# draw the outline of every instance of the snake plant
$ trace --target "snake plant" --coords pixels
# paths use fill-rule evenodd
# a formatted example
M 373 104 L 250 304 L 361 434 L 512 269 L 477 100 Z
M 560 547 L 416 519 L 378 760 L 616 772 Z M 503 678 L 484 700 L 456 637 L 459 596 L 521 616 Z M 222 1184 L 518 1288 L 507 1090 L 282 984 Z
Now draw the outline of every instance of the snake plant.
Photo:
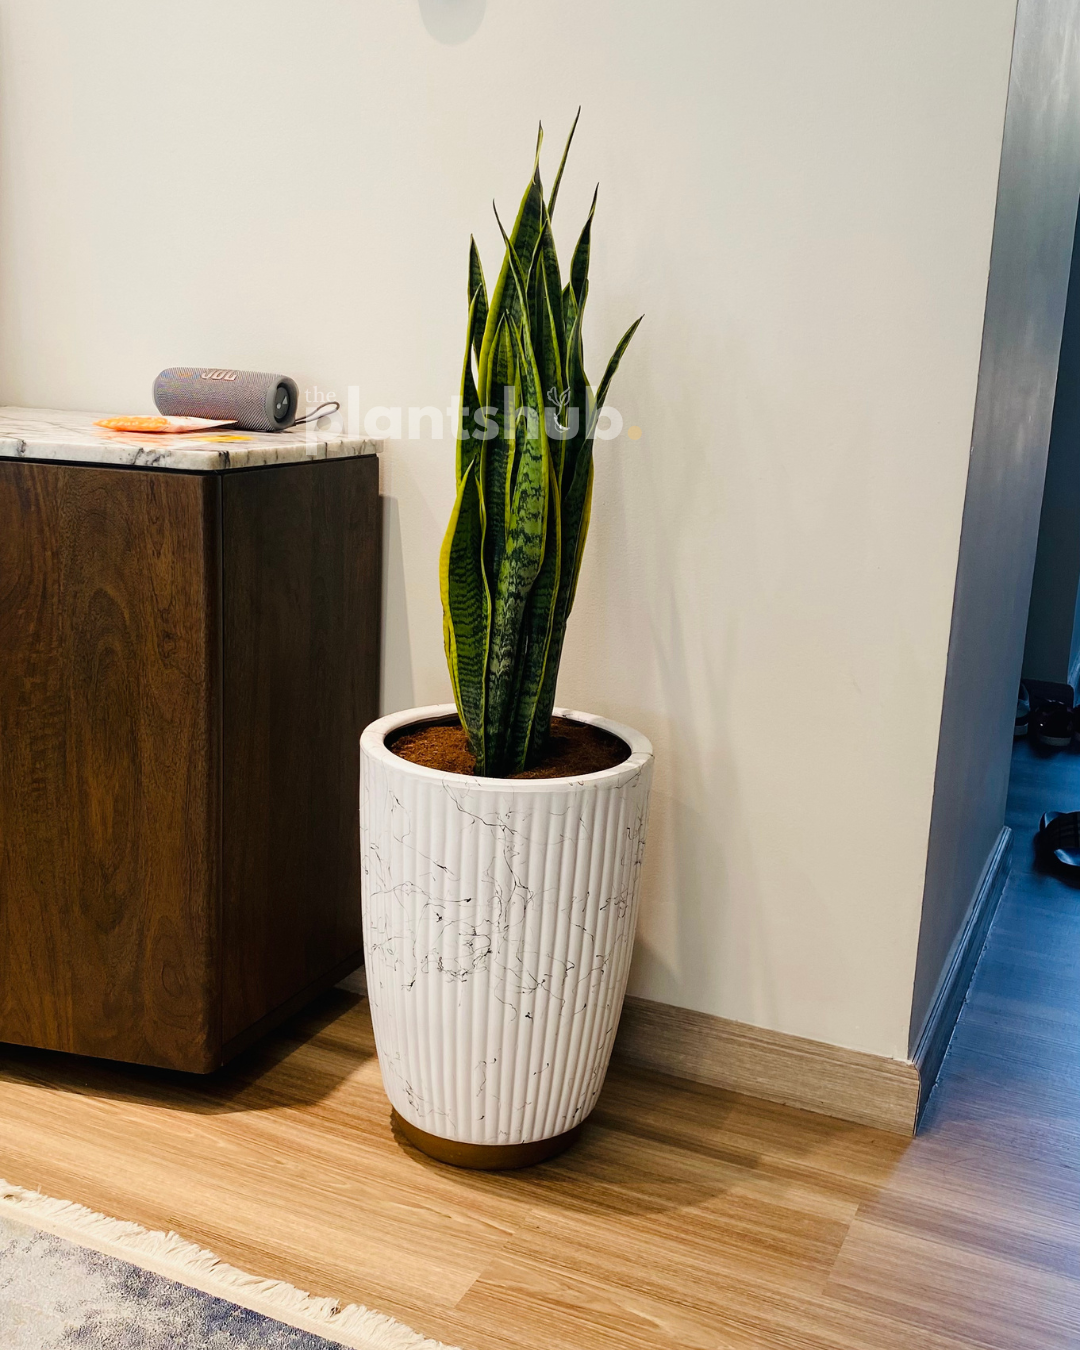
M 475 240 L 469 241 L 468 322 L 456 451 L 456 498 L 439 559 L 445 646 L 456 706 L 480 776 L 506 777 L 535 765 L 547 743 L 567 620 L 574 600 L 589 522 L 593 482 L 593 438 L 612 378 L 640 320 L 631 325 L 619 343 L 594 394 L 584 371 L 582 332 L 596 194 L 573 253 L 568 281 L 563 286 L 551 222 L 576 122 L 576 117 L 546 203 L 539 170 L 541 127 L 532 175 L 509 236 L 495 212 L 505 246 L 501 270 L 489 299 Z

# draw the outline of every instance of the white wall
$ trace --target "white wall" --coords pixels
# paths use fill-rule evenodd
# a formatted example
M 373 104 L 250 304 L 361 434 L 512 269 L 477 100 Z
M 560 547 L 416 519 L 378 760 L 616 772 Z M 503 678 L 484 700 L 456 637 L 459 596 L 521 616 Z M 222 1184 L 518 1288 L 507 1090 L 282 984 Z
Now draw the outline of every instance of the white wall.
M 667 0 L 493 0 L 475 37 L 451 47 L 429 36 L 415 0 L 191 0 L 181 5 L 129 0 L 0 0 L 0 394 L 6 402 L 128 411 L 147 408 L 153 373 L 185 360 L 287 370 L 325 390 L 358 385 L 362 404 L 447 404 L 461 365 L 467 237 L 475 230 L 490 274 L 500 259 L 491 196 L 511 215 L 528 175 L 536 117 L 549 128 L 548 177 L 577 103 L 585 106 L 555 224 L 569 251 L 597 177 L 601 182 L 587 339 L 594 375 L 628 320 L 646 311 L 612 399 L 644 436 L 600 448 L 593 530 L 560 689 L 564 701 L 631 721 L 655 740 L 658 768 L 634 993 L 881 1054 L 905 1055 L 936 747 L 977 373 L 1015 0 Z M 436 552 L 451 502 L 451 444 L 393 444 L 383 465 L 388 518 L 385 707 L 446 697 L 436 578 Z

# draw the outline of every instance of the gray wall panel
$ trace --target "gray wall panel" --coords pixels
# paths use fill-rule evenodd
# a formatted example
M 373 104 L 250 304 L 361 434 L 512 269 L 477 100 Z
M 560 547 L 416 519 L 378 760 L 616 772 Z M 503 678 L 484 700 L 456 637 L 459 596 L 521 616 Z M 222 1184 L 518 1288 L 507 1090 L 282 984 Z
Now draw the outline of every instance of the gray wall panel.
M 1080 4 L 1075 0 L 1021 0 L 1018 9 L 1003 145 L 979 379 L 950 638 L 911 1021 L 911 1044 L 915 1043 L 988 856 L 1002 827 L 1009 774 L 1016 687 L 1020 676 L 1080 182 Z

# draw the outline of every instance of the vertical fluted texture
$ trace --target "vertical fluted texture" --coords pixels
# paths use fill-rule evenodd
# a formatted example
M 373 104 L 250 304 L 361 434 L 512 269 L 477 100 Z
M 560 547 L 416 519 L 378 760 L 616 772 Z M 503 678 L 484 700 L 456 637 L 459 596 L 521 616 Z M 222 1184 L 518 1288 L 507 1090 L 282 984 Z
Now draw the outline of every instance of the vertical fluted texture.
M 424 1130 L 453 1140 L 482 1144 L 513 1144 L 551 1137 L 572 1128 L 589 1114 L 602 1087 L 625 991 L 636 920 L 652 761 L 632 763 L 621 777 L 577 780 L 555 789 L 527 780 L 504 783 L 422 773 L 392 756 L 361 753 L 361 813 L 367 982 L 379 1058 L 388 1097 L 401 1115 Z

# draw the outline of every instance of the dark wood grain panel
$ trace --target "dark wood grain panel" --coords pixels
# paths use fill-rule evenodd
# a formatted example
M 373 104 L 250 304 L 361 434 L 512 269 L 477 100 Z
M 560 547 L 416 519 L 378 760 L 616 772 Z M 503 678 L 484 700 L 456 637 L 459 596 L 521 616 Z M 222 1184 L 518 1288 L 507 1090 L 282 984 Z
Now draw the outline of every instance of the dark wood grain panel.
M 234 1044 L 243 1032 L 340 970 L 361 948 L 358 815 L 359 731 L 377 715 L 378 686 L 380 529 L 377 460 L 365 457 L 231 473 L 223 479 L 224 788 L 223 923 L 223 1042 Z
M 206 1070 L 218 1055 L 216 952 L 217 835 L 219 826 L 217 668 L 217 478 L 90 467 L 7 462 L 0 464 L 0 1040 L 165 1066 Z

